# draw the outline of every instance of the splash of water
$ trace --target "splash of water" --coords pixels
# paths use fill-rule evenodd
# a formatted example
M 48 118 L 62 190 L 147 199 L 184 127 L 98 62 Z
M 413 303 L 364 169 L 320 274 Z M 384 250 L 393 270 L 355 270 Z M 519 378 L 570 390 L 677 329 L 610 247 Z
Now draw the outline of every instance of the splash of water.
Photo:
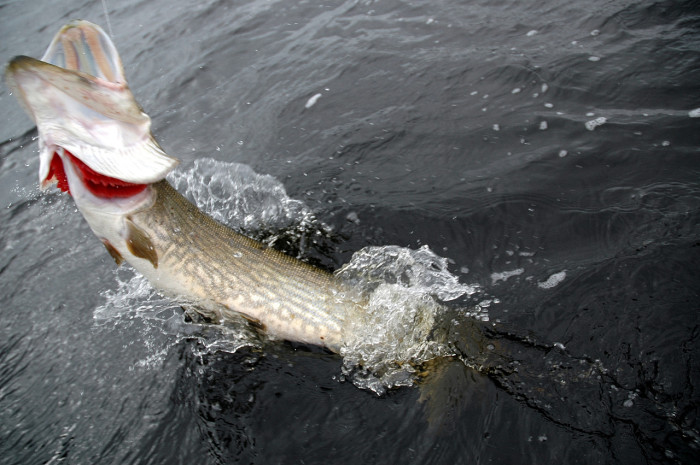
M 346 322 L 346 338 L 341 353 L 343 357 L 343 376 L 361 388 L 371 390 L 380 395 L 390 388 L 414 384 L 420 365 L 433 359 L 453 355 L 445 338 L 448 333 L 437 326 L 437 322 L 447 310 L 445 303 L 477 292 L 478 287 L 461 284 L 455 276 L 449 272 L 447 259 L 437 256 L 426 245 L 417 250 L 394 246 L 367 247 L 354 254 L 352 260 L 335 273 L 338 277 L 369 297 L 366 312 Z
M 122 329 L 126 326 L 137 324 L 144 327 L 148 331 L 141 331 L 142 337 L 141 342 L 145 347 L 146 356 L 135 363 L 135 367 L 154 368 L 164 361 L 170 351 L 183 339 L 192 338 L 198 339 L 201 347 L 210 352 L 220 351 L 235 352 L 244 347 L 260 347 L 260 341 L 255 332 L 244 319 L 230 321 L 226 326 L 190 323 L 185 323 L 182 310 L 187 308 L 188 302 L 176 302 L 159 294 L 143 276 L 137 274 L 130 268 L 115 270 L 116 288 L 103 291 L 104 303 L 94 310 L 93 317 L 96 325 L 103 326 L 112 325 L 116 331 Z
M 281 239 L 297 244 L 296 249 L 302 252 L 305 248 L 304 240 L 312 234 L 328 236 L 332 229 L 316 219 L 311 209 L 301 201 L 290 198 L 287 194 L 283 184 L 271 176 L 258 174 L 247 165 L 210 159 L 198 159 L 190 169 L 173 172 L 167 178 L 177 190 L 191 200 L 200 209 L 216 220 L 250 237 L 270 245 Z

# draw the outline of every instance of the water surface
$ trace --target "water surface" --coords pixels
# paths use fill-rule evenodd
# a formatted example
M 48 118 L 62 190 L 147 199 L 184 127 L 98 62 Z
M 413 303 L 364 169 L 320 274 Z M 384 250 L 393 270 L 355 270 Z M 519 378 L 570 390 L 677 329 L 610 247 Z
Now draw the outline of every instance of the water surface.
M 68 197 L 54 190 L 38 192 L 36 130 L 3 87 L 0 162 L 0 458 L 7 464 L 61 463 L 692 463 L 698 452 L 698 335 L 700 235 L 700 5 L 693 1 L 595 1 L 585 3 L 490 1 L 223 1 L 185 2 L 106 1 L 109 23 L 134 94 L 153 120 L 153 131 L 167 152 L 183 160 L 170 180 L 214 217 L 319 266 L 337 270 L 359 251 L 430 251 L 446 261 L 420 256 L 469 289 L 435 317 L 447 334 L 452 357 L 426 366 L 423 382 L 390 389 L 391 381 L 359 372 L 348 359 L 309 347 L 267 340 L 246 329 L 199 326 L 185 322 L 179 304 L 162 298 L 127 267 L 117 270 Z M 101 2 L 72 0 L 67 2 L 3 2 L 0 6 L 1 60 L 20 54 L 39 57 L 59 27 L 77 16 L 109 27 Z M 369 257 L 391 266 L 392 259 Z

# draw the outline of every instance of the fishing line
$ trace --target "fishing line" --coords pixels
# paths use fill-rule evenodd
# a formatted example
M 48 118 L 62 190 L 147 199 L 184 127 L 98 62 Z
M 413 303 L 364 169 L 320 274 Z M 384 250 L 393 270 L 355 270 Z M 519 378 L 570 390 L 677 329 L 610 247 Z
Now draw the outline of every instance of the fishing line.
M 101 0 L 105 17 L 109 32 L 110 37 L 114 38 L 114 35 L 112 29 L 106 4 L 106 0 Z

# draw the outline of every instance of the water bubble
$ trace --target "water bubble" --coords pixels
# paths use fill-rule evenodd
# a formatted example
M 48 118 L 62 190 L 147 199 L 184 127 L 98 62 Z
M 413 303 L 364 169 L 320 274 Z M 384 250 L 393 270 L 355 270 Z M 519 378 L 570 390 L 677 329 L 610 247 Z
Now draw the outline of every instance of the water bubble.
M 592 132 L 595 128 L 604 124 L 607 122 L 607 118 L 603 117 L 599 117 L 585 123 L 585 128 Z

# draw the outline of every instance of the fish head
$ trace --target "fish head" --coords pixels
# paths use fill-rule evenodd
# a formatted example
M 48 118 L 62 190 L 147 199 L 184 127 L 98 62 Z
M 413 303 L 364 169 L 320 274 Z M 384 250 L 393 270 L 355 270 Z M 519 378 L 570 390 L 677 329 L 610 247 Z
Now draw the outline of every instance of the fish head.
M 40 184 L 42 188 L 55 184 L 62 190 L 70 192 L 77 200 L 77 192 L 103 199 L 128 197 L 142 191 L 150 184 L 162 180 L 179 162 L 165 153 L 150 133 L 151 120 L 138 104 L 128 86 L 119 54 L 109 36 L 98 26 L 86 21 L 78 20 L 65 25 L 56 35 L 40 60 L 25 56 L 16 56 L 6 66 L 5 77 L 8 86 L 38 127 L 40 155 Z

